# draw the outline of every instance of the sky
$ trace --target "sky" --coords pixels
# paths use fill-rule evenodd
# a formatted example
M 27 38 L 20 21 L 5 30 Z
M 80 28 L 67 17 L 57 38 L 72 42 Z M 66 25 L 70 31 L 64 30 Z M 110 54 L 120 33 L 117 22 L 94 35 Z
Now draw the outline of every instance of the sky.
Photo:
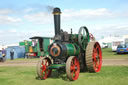
M 61 16 L 61 29 L 70 33 L 70 29 L 72 28 L 73 29 L 73 33 L 78 33 L 79 29 L 81 26 L 85 26 L 88 28 L 89 32 L 93 34 L 97 40 L 99 40 L 103 37 L 110 36 L 120 36 L 128 34 L 128 0 L 0 0 L 0 45 L 4 45 L 13 44 L 19 43 L 20 41 L 27 40 L 31 37 L 35 36 L 52 37 L 54 36 L 54 24 L 53 19 L 52 10 L 55 6 L 60 8 L 62 13 Z

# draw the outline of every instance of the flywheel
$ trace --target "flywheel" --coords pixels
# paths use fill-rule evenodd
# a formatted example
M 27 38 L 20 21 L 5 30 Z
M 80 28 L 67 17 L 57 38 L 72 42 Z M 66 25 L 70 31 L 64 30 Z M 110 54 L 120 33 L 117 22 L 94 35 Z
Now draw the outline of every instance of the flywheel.
M 89 31 L 88 31 L 87 27 L 83 26 L 81 27 L 80 27 L 78 35 L 78 40 L 79 44 L 83 50 L 85 50 L 88 42 L 90 41 Z

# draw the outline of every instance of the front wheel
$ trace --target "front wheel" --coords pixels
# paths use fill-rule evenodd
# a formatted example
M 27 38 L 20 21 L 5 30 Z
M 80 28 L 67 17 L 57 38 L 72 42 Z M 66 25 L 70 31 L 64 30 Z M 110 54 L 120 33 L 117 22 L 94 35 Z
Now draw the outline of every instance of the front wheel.
M 50 77 L 52 70 L 47 68 L 49 67 L 47 66 L 50 66 L 52 64 L 50 59 L 48 58 L 44 58 L 46 57 L 43 58 L 38 61 L 37 68 L 37 74 L 40 79 L 45 79 L 49 77 Z
M 73 81 L 78 79 L 80 70 L 80 65 L 78 60 L 77 57 L 73 56 L 70 56 L 67 61 L 66 64 L 66 70 L 67 76 L 69 79 L 69 80 Z

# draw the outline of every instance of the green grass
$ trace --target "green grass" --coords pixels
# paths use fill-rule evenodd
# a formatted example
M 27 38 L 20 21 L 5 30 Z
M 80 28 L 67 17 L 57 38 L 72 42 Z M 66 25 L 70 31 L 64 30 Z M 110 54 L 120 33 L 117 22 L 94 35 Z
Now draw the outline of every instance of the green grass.
M 128 67 L 126 66 L 106 66 L 102 68 L 101 72 L 97 73 L 80 73 L 79 78 L 77 81 L 69 81 L 66 76 L 67 75 L 63 75 L 59 76 L 58 77 L 57 72 L 53 72 L 51 76 L 52 77 L 45 80 L 42 80 L 36 79 L 37 75 L 36 74 L 35 67 L 0 67 L 0 85 L 128 85 Z
M 117 59 L 115 58 L 120 59 L 128 59 L 128 54 L 117 54 L 116 52 L 112 52 L 112 49 L 110 48 L 104 48 L 106 49 L 102 49 L 103 60 L 104 59 Z

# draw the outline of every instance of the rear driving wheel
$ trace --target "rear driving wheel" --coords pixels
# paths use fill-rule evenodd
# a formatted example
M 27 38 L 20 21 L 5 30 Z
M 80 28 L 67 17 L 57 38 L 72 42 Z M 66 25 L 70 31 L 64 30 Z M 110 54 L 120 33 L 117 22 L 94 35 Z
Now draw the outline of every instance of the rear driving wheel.
M 67 61 L 66 64 L 66 70 L 67 76 L 69 79 L 69 80 L 73 81 L 78 79 L 80 70 L 80 65 L 78 60 L 77 57 L 73 56 L 70 56 Z
M 87 68 L 89 72 L 99 72 L 101 70 L 102 62 L 102 53 L 101 48 L 98 42 L 92 42 L 88 43 L 86 51 L 86 62 Z
M 50 77 L 52 70 L 48 69 L 48 66 L 52 65 L 51 64 L 51 60 L 48 58 L 43 58 L 39 60 L 37 66 L 37 75 L 38 75 L 40 79 L 45 79 L 49 77 Z

